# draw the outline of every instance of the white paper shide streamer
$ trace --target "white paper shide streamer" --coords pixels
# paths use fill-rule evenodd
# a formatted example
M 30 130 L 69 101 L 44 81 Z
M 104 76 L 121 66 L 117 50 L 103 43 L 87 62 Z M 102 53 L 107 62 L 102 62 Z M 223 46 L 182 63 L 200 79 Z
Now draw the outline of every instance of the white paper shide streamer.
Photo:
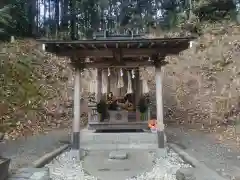
M 133 80 L 135 77 L 135 71 L 133 70 L 131 72 Z
M 119 74 L 118 79 L 117 88 L 121 88 L 124 87 L 123 74 L 123 72 L 121 68 Z
M 96 87 L 97 85 L 96 80 L 91 80 L 89 84 L 89 92 L 91 93 L 95 93 L 96 91 Z
M 128 81 L 127 94 L 129 94 L 133 93 L 132 86 L 132 84 L 130 72 L 127 73 L 128 77 Z
M 143 79 L 142 82 L 142 93 L 145 94 L 149 93 L 148 83 L 146 79 Z
M 108 74 L 104 71 L 102 71 L 102 94 L 108 93 L 107 92 L 108 83 L 107 85 L 108 82 Z
M 147 76 L 146 72 L 142 71 L 141 70 L 140 77 L 141 81 L 142 79 L 142 93 L 145 94 L 149 93 L 148 81 L 146 80 L 148 79 Z
M 97 82 L 95 78 L 92 77 L 97 77 L 93 75 L 94 72 L 87 71 L 86 73 L 85 73 L 87 77 L 86 79 L 89 83 L 90 81 L 89 86 L 89 93 L 96 93 L 97 91 Z

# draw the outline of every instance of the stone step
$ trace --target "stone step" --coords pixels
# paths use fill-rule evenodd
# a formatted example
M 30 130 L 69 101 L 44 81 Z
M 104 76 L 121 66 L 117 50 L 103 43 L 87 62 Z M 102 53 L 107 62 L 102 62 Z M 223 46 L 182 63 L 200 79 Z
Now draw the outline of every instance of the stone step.
M 145 144 L 147 143 L 143 144 L 85 144 L 83 143 L 79 146 L 83 149 L 88 150 L 111 150 L 128 149 L 133 149 L 146 150 L 150 149 L 148 150 L 156 150 L 157 146 L 157 143 L 153 144 Z

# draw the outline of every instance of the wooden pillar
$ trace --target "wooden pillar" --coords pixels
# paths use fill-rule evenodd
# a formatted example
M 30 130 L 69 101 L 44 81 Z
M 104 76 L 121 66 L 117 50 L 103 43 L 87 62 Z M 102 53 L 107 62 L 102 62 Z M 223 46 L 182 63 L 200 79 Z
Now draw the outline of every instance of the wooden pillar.
M 110 85 L 111 81 L 111 77 L 110 79 L 111 76 L 112 75 L 108 76 L 107 90 L 107 93 L 108 95 L 111 91 L 111 87 L 110 89 L 111 85 L 110 87 L 111 83 Z
M 163 117 L 164 119 L 163 112 L 163 104 L 162 87 L 162 79 L 161 66 L 156 66 L 155 71 L 156 91 L 156 101 L 157 119 L 157 132 L 158 144 L 158 148 L 165 148 L 165 139 L 164 126 Z
M 97 88 L 96 99 L 97 103 L 101 100 L 102 96 L 102 73 L 101 69 L 98 68 L 97 71 Z
M 75 73 L 74 90 L 74 110 L 73 127 L 72 144 L 72 148 L 75 149 L 80 149 L 80 116 L 81 116 L 80 111 L 81 113 L 80 106 L 81 97 L 80 93 L 81 87 L 80 78 L 81 74 L 79 69 L 76 69 Z
M 140 99 L 141 93 L 140 95 L 141 91 L 140 80 L 140 76 L 139 69 L 137 69 L 135 73 L 135 103 L 137 108 L 136 111 L 136 121 L 140 121 L 140 114 L 138 108 L 138 104 Z

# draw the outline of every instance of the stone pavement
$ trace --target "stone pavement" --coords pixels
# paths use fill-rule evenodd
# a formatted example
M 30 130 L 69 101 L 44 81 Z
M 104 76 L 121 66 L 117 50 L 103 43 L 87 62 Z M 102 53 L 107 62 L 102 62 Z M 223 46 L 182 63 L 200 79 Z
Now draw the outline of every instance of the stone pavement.
M 102 180 L 110 180 L 114 179 L 119 180 L 126 180 L 127 178 L 137 180 L 151 180 L 155 179 L 164 180 L 162 179 L 171 180 L 175 180 L 175 173 L 179 168 L 187 166 L 180 158 L 177 154 L 169 150 L 164 152 L 164 157 L 159 158 L 155 153 L 157 149 L 157 138 L 156 134 L 146 132 L 142 133 L 137 132 L 129 133 L 94 133 L 94 131 L 85 129 L 81 131 L 81 148 L 85 150 L 83 161 L 78 161 L 74 157 L 78 156 L 78 152 L 70 150 L 70 151 L 64 153 L 49 164 L 51 178 L 54 180 L 58 180 L 62 177 L 65 179 L 76 179 L 76 177 L 81 177 L 90 180 L 95 180 L 98 178 Z
M 231 176 L 239 176 L 240 172 L 240 158 L 239 160 L 240 153 L 222 144 L 217 144 L 215 140 L 208 134 L 197 132 L 187 131 L 183 132 L 178 128 L 168 127 L 166 131 L 170 142 L 176 143 L 184 148 L 184 150 L 192 156 L 204 163 L 210 168 L 220 173 L 223 177 L 227 177 L 230 179 Z M 18 168 L 29 166 L 36 160 L 45 154 L 63 145 L 59 141 L 63 140 L 65 141 L 70 139 L 67 131 L 61 130 L 56 130 L 44 135 L 39 135 L 19 140 L 6 142 L 5 144 L 0 144 L 0 150 L 3 156 L 7 157 L 12 159 L 11 170 L 15 170 Z M 124 149 L 128 149 L 132 148 L 140 150 L 155 149 L 156 147 L 156 137 L 153 133 L 146 136 L 146 133 L 137 133 L 129 135 L 131 133 L 121 133 L 121 138 L 118 133 L 93 133 L 84 129 L 81 135 L 81 147 L 93 151 L 97 149 L 100 150 Z
M 234 150 L 226 145 L 218 143 L 214 139 L 212 134 L 205 133 L 197 131 L 191 131 L 184 128 L 184 132 L 179 128 L 171 127 L 167 127 L 166 132 L 168 137 L 168 141 L 172 143 L 176 143 L 184 149 L 184 151 L 204 164 L 211 169 L 218 172 L 222 176 L 230 180 L 232 177 L 240 177 L 240 151 Z
M 83 129 L 81 132 L 81 148 L 88 150 L 103 150 L 124 149 L 138 149 L 147 150 L 156 149 L 157 147 L 157 135 L 150 132 L 136 132 L 116 133 L 93 133 L 94 131 Z
M 7 141 L 3 143 L 0 143 L 0 153 L 3 157 L 10 158 L 11 160 L 10 167 L 10 171 L 14 171 L 20 168 L 28 166 L 31 166 L 31 164 L 45 154 L 50 152 L 59 147 L 63 144 L 61 141 L 65 141 L 69 140 L 68 130 L 53 130 L 47 134 L 41 134 L 33 136 L 31 136 L 25 139 L 26 138 L 21 138 L 14 141 Z
M 93 133 L 94 131 L 85 129 L 81 131 L 81 148 L 85 149 L 89 151 L 84 159 L 83 166 L 86 171 L 90 174 L 104 180 L 111 180 L 113 176 L 117 180 L 121 180 L 135 176 L 147 170 L 152 168 L 153 164 L 153 160 L 150 154 L 157 148 L 157 138 L 155 134 L 144 132 L 109 133 Z M 120 152 L 126 153 L 128 157 L 124 160 L 115 159 L 109 160 L 109 156 L 116 152 Z
M 86 157 L 84 159 L 83 164 L 83 168 L 91 175 L 103 180 L 112 180 L 114 176 L 114 180 L 122 180 L 136 176 L 143 173 L 144 172 L 152 169 L 153 165 L 153 160 L 154 160 L 149 151 L 143 150 L 125 149 L 127 150 L 120 150 L 123 152 L 124 151 L 127 155 L 126 159 L 109 159 L 109 155 L 111 152 L 110 150 L 94 151 L 90 151 Z
M 49 169 L 47 168 L 22 168 L 18 170 L 14 173 L 9 176 L 8 180 L 49 180 Z

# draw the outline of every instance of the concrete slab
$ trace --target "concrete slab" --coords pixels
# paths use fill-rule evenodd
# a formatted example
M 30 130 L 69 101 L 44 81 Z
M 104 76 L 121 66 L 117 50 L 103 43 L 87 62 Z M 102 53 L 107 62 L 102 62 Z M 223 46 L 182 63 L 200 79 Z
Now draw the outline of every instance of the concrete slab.
M 109 157 L 109 159 L 123 160 L 128 158 L 128 153 L 126 151 L 118 150 L 116 151 L 114 151 L 110 152 Z
M 127 153 L 128 154 L 128 158 L 124 160 L 122 158 L 121 160 L 117 159 L 109 159 L 109 155 L 112 151 L 106 150 L 108 151 L 98 151 L 100 150 L 92 151 L 88 152 L 88 154 L 84 159 L 83 166 L 86 171 L 90 174 L 94 176 L 99 178 L 101 180 L 124 180 L 130 177 L 132 177 L 145 172 L 151 169 L 153 165 L 153 156 L 151 156 L 151 152 L 146 150 L 127 149 L 127 150 L 122 151 Z
M 83 129 L 81 132 L 81 144 L 87 144 L 85 143 L 92 144 L 92 143 L 99 144 L 113 144 L 111 143 L 127 144 L 131 143 L 138 144 L 156 144 L 157 142 L 157 135 L 153 133 L 146 132 L 138 133 L 140 132 L 136 132 L 130 133 L 132 132 L 122 133 L 94 133 L 94 131 Z
M 85 129 L 81 131 L 81 148 L 88 150 L 107 150 L 128 149 L 143 149 L 141 150 L 156 149 L 157 147 L 157 138 L 156 134 L 151 133 L 147 132 L 140 133 L 136 132 L 132 133 L 94 133 L 94 131 L 93 131 Z
M 49 175 L 49 169 L 45 167 L 43 168 L 22 168 L 20 169 L 7 179 L 10 180 L 49 180 L 50 176 Z

